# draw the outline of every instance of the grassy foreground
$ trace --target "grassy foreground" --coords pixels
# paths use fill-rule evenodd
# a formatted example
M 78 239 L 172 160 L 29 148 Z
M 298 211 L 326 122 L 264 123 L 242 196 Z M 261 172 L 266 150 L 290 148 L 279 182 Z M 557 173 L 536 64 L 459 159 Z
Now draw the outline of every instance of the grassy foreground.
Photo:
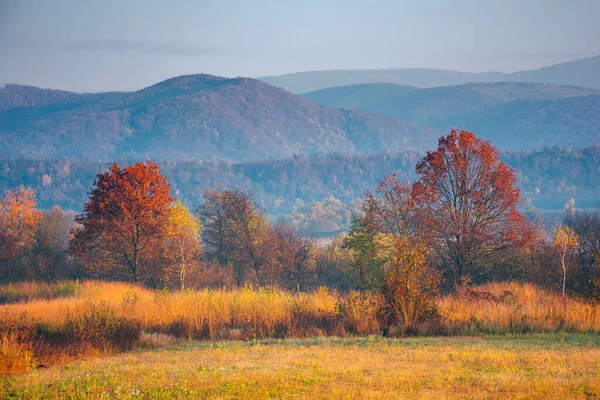
M 378 337 L 337 339 L 331 338 L 271 340 L 244 342 L 184 342 L 160 349 L 134 352 L 86 360 L 5 378 L 0 389 L 0 398 L 105 398 L 144 399 L 177 398 L 413 398 L 417 399 L 472 398 L 534 398 L 547 399 L 600 398 L 600 336 L 592 334 L 565 335 L 545 334 L 540 335 L 511 336 L 384 339 Z

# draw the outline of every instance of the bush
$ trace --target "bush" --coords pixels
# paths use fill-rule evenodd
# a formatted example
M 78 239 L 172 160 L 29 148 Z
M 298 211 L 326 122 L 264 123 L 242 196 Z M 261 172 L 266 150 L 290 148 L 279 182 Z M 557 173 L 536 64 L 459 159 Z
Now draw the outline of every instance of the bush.
M 72 345 L 72 349 L 77 353 L 84 353 L 92 351 L 105 351 L 113 349 L 121 351 L 130 350 L 138 343 L 141 333 L 141 328 L 140 324 L 121 316 L 116 316 L 113 310 L 109 307 L 108 303 L 102 301 L 98 304 L 92 303 L 88 304 L 84 312 L 77 316 L 70 317 L 64 325 L 54 332 L 55 340 L 59 340 L 64 343 L 68 343 Z M 49 335 L 54 335 L 50 331 Z
M 381 301 L 379 297 L 370 293 L 351 292 L 346 296 L 340 297 L 338 301 L 338 310 L 341 319 L 344 323 L 344 328 L 346 332 L 358 335 L 369 335 L 378 334 L 382 331 L 377 317 L 378 311 L 381 307 Z
M 381 312 L 384 324 L 388 326 L 399 325 L 409 329 L 421 323 L 434 321 L 440 319 L 435 297 L 438 289 L 438 280 L 434 271 L 426 266 L 426 260 L 423 253 L 406 248 L 394 260 L 394 265 L 385 274 L 381 288 L 381 292 L 383 299 L 383 304 Z
M 53 297 L 70 297 L 79 295 L 81 292 L 81 284 L 79 280 L 71 281 L 59 282 L 54 286 L 53 291 Z

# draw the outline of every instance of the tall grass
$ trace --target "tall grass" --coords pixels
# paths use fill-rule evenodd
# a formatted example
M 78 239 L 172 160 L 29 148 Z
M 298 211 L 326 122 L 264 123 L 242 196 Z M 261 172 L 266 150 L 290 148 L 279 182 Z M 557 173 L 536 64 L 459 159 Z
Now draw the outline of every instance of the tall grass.
M 453 325 L 461 334 L 478 333 L 500 334 L 511 333 L 547 332 L 600 332 L 600 305 L 584 302 L 574 298 L 564 298 L 558 294 L 549 292 L 531 284 L 503 283 L 491 283 L 486 285 L 475 288 L 473 296 L 462 296 L 450 295 L 439 299 L 438 306 L 448 325 Z
M 263 288 L 224 289 L 176 292 L 154 291 L 128 284 L 90 281 L 79 284 L 71 295 L 47 297 L 46 292 L 56 293 L 56 287 L 31 284 L 10 287 L 22 301 L 0 305 L 0 324 L 13 327 L 0 330 L 0 365 L 6 370 L 20 371 L 36 363 L 32 359 L 53 361 L 60 357 L 76 357 L 82 354 L 128 350 L 148 338 L 224 339 L 244 340 L 272 337 L 277 338 L 292 337 L 396 334 L 438 334 L 445 335 L 544 332 L 600 332 L 600 306 L 562 297 L 528 284 L 493 283 L 464 292 L 439 298 L 437 302 L 442 317 L 440 321 L 415 327 L 387 327 L 381 325 L 379 315 L 381 298 L 367 293 L 338 294 L 323 287 L 311 294 Z M 19 339 L 12 334 L 19 330 L 34 329 L 37 334 Z M 14 360 L 24 360 L 23 364 L 15 365 Z
M 10 334 L 0 336 L 0 374 L 18 373 L 27 371 L 34 366 L 34 356 L 29 342 L 20 340 L 17 335 L 8 333 Z
M 51 299 L 61 297 L 69 297 L 78 295 L 81 291 L 81 285 L 79 281 L 66 281 L 53 284 L 30 282 L 22 282 L 0 286 L 0 304 L 21 302 L 34 299 Z

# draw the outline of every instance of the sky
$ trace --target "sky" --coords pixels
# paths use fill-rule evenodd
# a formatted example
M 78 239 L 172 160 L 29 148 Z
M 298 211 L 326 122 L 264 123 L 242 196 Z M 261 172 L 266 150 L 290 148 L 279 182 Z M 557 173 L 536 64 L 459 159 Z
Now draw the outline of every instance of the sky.
M 16 83 L 74 91 L 137 90 L 168 78 L 184 74 L 205 73 L 229 77 L 242 76 L 256 77 L 314 70 L 389 68 L 437 68 L 473 72 L 526 70 L 600 54 L 600 0 L 373 0 L 369 1 L 285 0 L 169 0 L 0 0 L 0 83 Z

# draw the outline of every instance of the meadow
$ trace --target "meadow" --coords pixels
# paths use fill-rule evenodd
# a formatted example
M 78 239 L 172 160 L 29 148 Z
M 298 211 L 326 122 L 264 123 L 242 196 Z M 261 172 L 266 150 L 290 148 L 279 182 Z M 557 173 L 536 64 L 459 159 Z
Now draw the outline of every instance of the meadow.
M 245 287 L 240 289 L 194 290 L 179 291 L 153 290 L 130 284 L 111 282 L 88 281 L 52 284 L 22 283 L 0 287 L 0 356 L 0 374 L 14 374 L 69 363 L 80 358 L 143 349 L 152 349 L 190 341 L 214 342 L 219 341 L 252 341 L 267 339 L 290 339 L 332 337 L 345 338 L 370 337 L 515 335 L 538 333 L 597 334 L 600 330 L 600 306 L 569 297 L 565 298 L 530 284 L 508 283 L 493 283 L 437 298 L 437 303 L 441 316 L 439 320 L 409 327 L 385 326 L 379 321 L 380 299 L 374 294 L 353 292 L 344 294 L 332 292 L 323 287 L 311 293 L 293 292 L 275 289 Z
M 96 358 L 87 358 L 70 364 L 5 378 L 0 388 L 0 398 L 87 399 L 92 398 L 155 399 L 224 398 L 254 399 L 265 398 L 318 398 L 355 399 L 384 398 L 432 399 L 458 398 L 489 399 L 513 398 L 562 399 L 587 399 L 600 397 L 600 337 L 592 334 L 531 334 L 514 336 L 452 337 L 387 339 L 377 336 L 358 338 L 319 338 L 241 341 L 183 342 L 152 350 L 142 350 Z

